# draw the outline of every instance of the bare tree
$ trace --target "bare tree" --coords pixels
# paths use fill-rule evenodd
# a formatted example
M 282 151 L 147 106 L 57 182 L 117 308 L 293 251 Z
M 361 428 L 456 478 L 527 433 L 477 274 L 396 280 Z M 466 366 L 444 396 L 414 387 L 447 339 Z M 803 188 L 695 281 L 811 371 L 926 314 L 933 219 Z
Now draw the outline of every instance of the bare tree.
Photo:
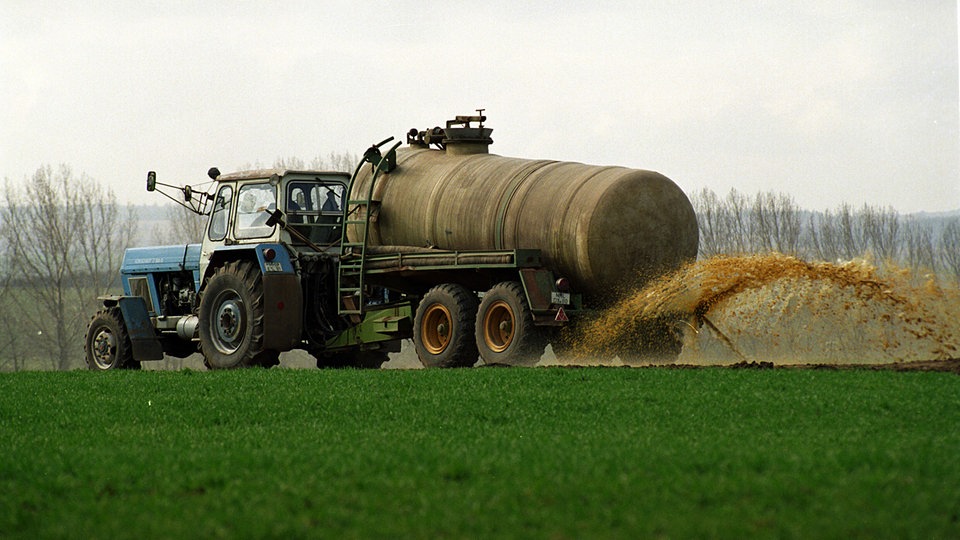
M 84 174 L 77 180 L 67 166 L 62 166 L 55 172 L 48 166 L 39 169 L 23 186 L 17 187 L 6 181 L 4 193 L 7 205 L 0 212 L 3 222 L 2 232 L 11 272 L 19 289 L 18 302 L 23 320 L 42 337 L 37 344 L 52 369 L 69 369 L 77 363 L 87 320 L 95 309 L 96 297 L 117 286 L 117 271 L 124 249 L 136 233 L 136 225 L 129 207 L 125 218 L 118 215 L 120 208 L 115 195 Z
M 750 242 L 749 247 L 752 252 L 777 252 L 796 255 L 800 250 L 801 222 L 800 214 L 794 202 L 787 194 L 759 193 L 751 204 L 748 225 Z
M 833 210 L 803 212 L 789 195 L 762 191 L 754 197 L 742 194 L 733 188 L 723 199 L 707 187 L 690 195 L 700 230 L 699 255 L 707 257 L 723 254 L 762 253 L 774 251 L 814 260 L 835 261 L 871 256 L 879 262 L 892 262 L 918 271 L 939 273 L 941 277 L 960 281 L 960 219 L 944 222 L 917 217 L 903 217 L 892 207 L 875 207 L 867 205 L 856 208 L 845 202 Z
M 914 219 L 906 223 L 901 234 L 902 240 L 902 246 L 900 250 L 900 261 L 913 270 L 930 272 L 935 271 L 937 266 L 935 245 L 933 232 L 929 226 Z
M 153 234 L 153 241 L 160 244 L 177 244 L 198 243 L 202 241 L 206 223 L 206 215 L 202 215 L 182 206 L 170 204 L 164 209 L 165 227 L 158 227 Z
M 760 253 L 775 251 L 791 254 L 799 254 L 803 232 L 801 213 L 792 198 L 786 194 L 758 193 L 755 198 L 732 189 L 722 201 L 712 190 L 705 188 L 691 196 L 691 201 L 697 214 L 701 237 L 700 251 L 701 255 Z
M 842 203 L 838 210 L 838 219 L 837 224 L 839 227 L 838 234 L 840 241 L 840 258 L 848 260 L 863 256 L 866 252 L 867 247 L 864 241 L 864 235 L 862 231 L 861 222 L 858 218 L 857 213 L 849 203 Z
M 302 170 L 305 169 L 304 161 L 296 156 L 285 157 L 276 157 L 273 164 L 273 168 L 280 169 Z
M 348 152 L 331 152 L 326 156 L 316 155 L 308 164 L 304 160 L 294 156 L 286 157 L 279 157 L 274 161 L 273 166 L 275 168 L 297 169 L 301 170 L 307 168 L 314 170 L 345 172 L 352 172 L 359 161 L 359 157 L 355 154 Z
M 726 218 L 729 243 L 728 253 L 735 254 L 751 253 L 750 239 L 749 209 L 751 205 L 749 197 L 732 188 L 726 198 L 726 209 L 723 216 Z
M 725 247 L 724 243 L 725 233 L 723 214 L 724 210 L 720 201 L 716 194 L 708 188 L 703 188 L 702 190 L 692 195 L 691 200 L 697 217 L 700 234 L 699 253 L 704 257 L 710 257 L 725 253 Z
M 125 249 L 133 243 L 137 235 L 137 222 L 135 212 L 131 205 L 121 208 L 114 193 L 82 174 L 79 185 L 68 187 L 73 189 L 73 194 L 67 197 L 67 212 L 76 214 L 82 230 L 73 237 L 76 256 L 68 266 L 73 280 L 84 283 L 99 294 L 120 287 L 118 271 Z M 91 303 L 95 303 L 95 297 L 89 299 Z M 91 310 L 89 303 L 85 309 Z
M 956 218 L 948 222 L 941 233 L 939 255 L 942 266 L 947 274 L 953 277 L 957 284 L 960 285 L 960 218 Z
M 894 209 L 889 207 L 885 209 L 864 205 L 859 217 L 860 225 L 859 229 L 862 235 L 861 245 L 871 252 L 878 261 L 896 261 L 900 245 L 900 220 L 898 212 Z
M 0 271 L 0 304 L 5 308 L 0 310 L 0 361 L 0 369 L 7 370 L 20 371 L 24 366 L 25 345 L 24 334 L 19 319 L 19 310 L 9 308 L 16 304 L 16 300 L 13 296 L 11 287 L 12 273 L 9 269 L 9 263 L 2 260 L 2 271 Z
M 807 229 L 808 249 L 813 258 L 826 261 L 834 261 L 840 257 L 840 251 L 838 233 L 838 229 L 835 225 L 835 217 L 829 209 L 821 213 L 814 213 L 809 216 Z
M 333 171 L 346 172 L 352 173 L 359 162 L 359 158 L 355 153 L 345 152 L 339 153 L 331 152 L 324 158 L 318 155 L 311 161 L 310 166 L 312 169 Z

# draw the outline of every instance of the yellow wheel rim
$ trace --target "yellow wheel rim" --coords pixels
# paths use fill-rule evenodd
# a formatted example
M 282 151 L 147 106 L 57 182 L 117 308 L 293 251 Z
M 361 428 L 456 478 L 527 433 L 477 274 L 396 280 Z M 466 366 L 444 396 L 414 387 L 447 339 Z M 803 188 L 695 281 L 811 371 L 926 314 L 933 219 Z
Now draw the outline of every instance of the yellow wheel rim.
M 423 345 L 428 352 L 433 355 L 441 354 L 447 347 L 450 341 L 452 330 L 452 318 L 449 309 L 441 304 L 433 304 L 426 309 L 421 327 L 420 337 Z
M 506 301 L 501 300 L 492 304 L 485 312 L 483 322 L 483 333 L 486 346 L 492 351 L 496 353 L 500 353 L 506 350 L 511 344 L 514 338 L 515 320 L 514 312 L 510 306 Z

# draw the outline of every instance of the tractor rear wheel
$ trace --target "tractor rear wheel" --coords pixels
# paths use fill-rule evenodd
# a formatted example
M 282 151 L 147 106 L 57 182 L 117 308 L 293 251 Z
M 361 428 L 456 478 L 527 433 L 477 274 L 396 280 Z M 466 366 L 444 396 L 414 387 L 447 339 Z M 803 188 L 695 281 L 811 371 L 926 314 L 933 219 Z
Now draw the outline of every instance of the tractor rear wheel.
M 488 365 L 499 364 L 503 365 L 532 366 L 538 362 L 546 344 L 544 336 L 534 324 L 532 313 L 527 302 L 523 287 L 519 282 L 504 282 L 496 285 L 487 292 L 480 303 L 476 320 L 475 337 L 481 358 Z
M 206 365 L 211 369 L 223 369 L 258 366 L 270 367 L 278 362 L 279 354 L 275 351 L 263 351 L 264 318 L 262 276 L 258 268 L 252 263 L 245 261 L 232 261 L 217 269 L 209 280 L 202 294 L 199 310 L 199 326 L 200 342 Z
M 413 339 L 418 357 L 425 367 L 470 367 L 477 361 L 477 349 L 473 333 L 474 322 L 477 308 L 477 299 L 473 293 L 461 285 L 448 283 L 435 286 L 425 294 L 418 306 L 414 322 Z
M 90 370 L 140 369 L 140 363 L 133 359 L 132 346 L 121 315 L 120 308 L 112 307 L 98 312 L 91 321 L 88 327 L 85 343 L 85 358 Z

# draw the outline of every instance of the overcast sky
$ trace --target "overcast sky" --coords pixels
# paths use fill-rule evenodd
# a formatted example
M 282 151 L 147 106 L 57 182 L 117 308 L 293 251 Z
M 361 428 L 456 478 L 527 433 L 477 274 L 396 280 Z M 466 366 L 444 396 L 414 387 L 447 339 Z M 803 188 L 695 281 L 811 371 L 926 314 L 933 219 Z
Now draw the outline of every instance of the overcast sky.
M 42 165 L 66 163 L 114 189 L 123 201 L 163 202 L 143 190 L 147 170 L 156 170 L 161 181 L 199 183 L 214 164 L 225 172 L 258 162 L 269 165 L 280 156 L 309 159 L 332 152 L 360 152 L 372 143 L 485 107 L 497 154 L 652 169 L 669 176 L 689 193 L 707 186 L 718 193 L 771 191 L 789 193 L 806 209 L 834 208 L 842 202 L 891 206 L 902 212 L 960 209 L 957 1 L 828 0 L 608 2 L 177 2 L 59 2 L 0 0 L 0 175 L 18 183 Z

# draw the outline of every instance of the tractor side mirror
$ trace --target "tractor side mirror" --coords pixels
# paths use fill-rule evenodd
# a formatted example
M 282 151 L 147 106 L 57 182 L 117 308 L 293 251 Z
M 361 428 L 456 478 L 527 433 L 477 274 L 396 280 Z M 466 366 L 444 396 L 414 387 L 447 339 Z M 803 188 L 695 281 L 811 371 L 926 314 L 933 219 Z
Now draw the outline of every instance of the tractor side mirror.
M 156 175 L 155 171 L 149 171 L 147 177 L 147 191 L 152 192 L 156 190 Z

